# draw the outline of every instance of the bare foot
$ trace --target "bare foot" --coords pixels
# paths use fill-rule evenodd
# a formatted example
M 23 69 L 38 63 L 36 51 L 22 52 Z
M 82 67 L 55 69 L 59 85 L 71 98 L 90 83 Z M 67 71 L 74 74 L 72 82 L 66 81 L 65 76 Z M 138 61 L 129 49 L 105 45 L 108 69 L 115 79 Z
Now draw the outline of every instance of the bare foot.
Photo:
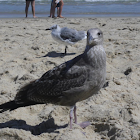
M 60 18 L 65 18 L 62 16 L 57 16 Z
M 56 18 L 58 17 L 54 16 L 51 18 L 58 19 Z
M 33 16 L 33 18 L 38 18 L 35 16 Z

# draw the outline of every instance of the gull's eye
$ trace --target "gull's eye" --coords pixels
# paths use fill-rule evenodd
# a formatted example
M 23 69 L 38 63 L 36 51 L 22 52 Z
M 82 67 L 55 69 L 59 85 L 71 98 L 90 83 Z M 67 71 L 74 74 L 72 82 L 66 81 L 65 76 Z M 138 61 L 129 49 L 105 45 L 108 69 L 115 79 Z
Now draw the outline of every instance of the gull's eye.
M 99 37 L 101 34 L 102 33 L 98 33 Z

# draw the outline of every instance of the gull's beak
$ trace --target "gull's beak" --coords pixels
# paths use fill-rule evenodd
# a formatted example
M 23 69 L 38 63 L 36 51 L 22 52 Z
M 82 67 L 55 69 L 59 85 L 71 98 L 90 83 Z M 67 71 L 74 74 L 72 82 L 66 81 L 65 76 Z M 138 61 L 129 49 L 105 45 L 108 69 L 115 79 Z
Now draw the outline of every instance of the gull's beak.
M 49 28 L 45 29 L 48 30 L 52 30 Z
M 92 36 L 89 36 L 88 40 L 90 45 L 91 43 L 92 45 L 92 43 L 94 39 Z

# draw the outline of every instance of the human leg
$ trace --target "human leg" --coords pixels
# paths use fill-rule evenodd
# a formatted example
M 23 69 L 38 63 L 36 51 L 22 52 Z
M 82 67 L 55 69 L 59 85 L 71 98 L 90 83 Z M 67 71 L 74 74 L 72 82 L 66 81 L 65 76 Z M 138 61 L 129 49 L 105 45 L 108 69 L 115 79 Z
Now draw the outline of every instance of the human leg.
M 57 7 L 57 18 L 59 15 L 59 7 Z
M 52 5 L 52 18 L 56 17 L 55 16 L 55 9 L 56 5 L 55 0 L 53 0 Z
M 63 6 L 64 5 L 63 0 L 62 0 L 59 2 L 60 4 L 59 10 L 58 17 L 62 18 L 64 17 L 60 14 L 62 14 L 62 10 Z
M 34 18 L 36 18 L 35 13 L 35 0 L 33 1 L 31 1 L 32 9 L 32 13 Z
M 49 17 L 53 16 L 52 15 L 52 12 L 53 0 L 52 0 L 50 10 L 50 16 Z
M 30 3 L 30 1 L 26 1 L 25 11 L 26 17 L 27 19 L 28 15 L 28 10 Z
M 50 12 L 50 16 L 49 17 L 53 16 L 52 15 L 52 7 L 51 5 Z

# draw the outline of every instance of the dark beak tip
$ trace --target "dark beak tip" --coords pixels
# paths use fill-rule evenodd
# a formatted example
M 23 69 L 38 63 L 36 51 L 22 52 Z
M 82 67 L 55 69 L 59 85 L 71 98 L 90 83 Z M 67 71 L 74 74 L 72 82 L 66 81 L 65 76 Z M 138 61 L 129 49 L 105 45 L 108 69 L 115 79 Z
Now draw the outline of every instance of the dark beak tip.
M 45 30 L 51 30 L 49 28 Z

